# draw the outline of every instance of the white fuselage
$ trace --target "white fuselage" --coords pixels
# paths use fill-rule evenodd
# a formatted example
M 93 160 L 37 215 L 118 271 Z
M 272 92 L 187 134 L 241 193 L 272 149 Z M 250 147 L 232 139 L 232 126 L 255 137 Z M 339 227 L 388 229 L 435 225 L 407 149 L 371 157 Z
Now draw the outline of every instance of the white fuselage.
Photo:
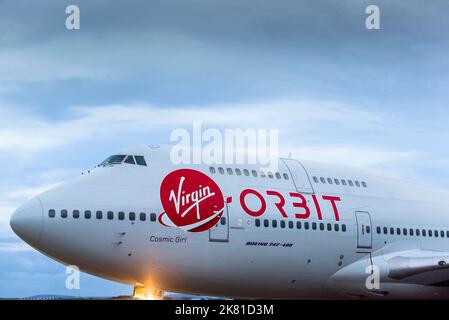
M 141 148 L 127 153 L 145 156 L 147 167 L 125 163 L 97 167 L 91 172 L 39 195 L 16 211 L 10 223 L 16 233 L 41 252 L 65 264 L 78 266 L 82 271 L 127 284 L 160 288 L 169 291 L 204 295 L 252 298 L 443 298 L 449 297 L 449 273 L 444 262 L 449 262 L 449 192 L 440 189 L 419 187 L 403 181 L 378 177 L 348 169 L 282 158 L 277 171 L 261 177 L 258 166 L 252 165 L 173 165 L 165 149 Z M 164 211 L 161 202 L 161 183 L 168 174 L 179 169 L 191 169 L 209 176 L 219 187 L 225 199 L 224 210 L 218 223 L 205 231 L 193 232 L 161 223 L 160 216 Z M 377 287 L 368 287 L 366 281 L 373 271 L 380 282 Z M 191 192 L 191 201 L 200 196 Z M 85 211 L 91 211 L 91 218 L 86 218 Z M 74 210 L 79 212 L 79 217 L 73 217 Z M 135 213 L 135 219 L 130 218 L 130 212 Z M 253 176 L 252 170 L 257 170 L 257 177 Z M 30 215 L 36 215 L 35 222 Z

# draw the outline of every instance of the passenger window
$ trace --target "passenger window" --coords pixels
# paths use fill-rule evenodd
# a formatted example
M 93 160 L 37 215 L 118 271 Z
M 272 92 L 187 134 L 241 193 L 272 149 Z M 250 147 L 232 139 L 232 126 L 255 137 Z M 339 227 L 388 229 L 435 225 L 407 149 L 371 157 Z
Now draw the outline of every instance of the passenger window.
M 50 218 L 54 218 L 56 213 L 54 209 L 50 209 L 49 212 L 49 216 Z
M 291 229 L 295 226 L 294 225 L 293 221 L 289 221 L 288 224 L 290 229 Z
M 320 230 L 323 231 L 324 229 L 324 225 L 325 224 L 321 223 L 319 225 Z
M 256 170 L 252 170 L 251 173 L 252 171 L 252 176 L 255 177 L 259 176 L 258 175 Z
M 326 182 L 326 181 L 324 177 L 320 177 L 320 179 L 321 183 L 325 184 Z
M 334 229 L 337 233 L 339 230 L 339 225 L 337 224 L 334 225 Z
M 90 219 L 91 217 L 91 211 L 90 210 L 86 210 L 84 213 L 85 220 L 86 219 Z
M 369 234 L 370 234 L 371 230 L 371 227 L 370 226 L 366 226 L 366 233 Z
M 355 181 L 355 185 L 358 187 L 360 187 L 360 185 L 359 181 Z
M 378 226 L 376 229 L 378 235 L 379 234 L 381 233 L 381 227 Z
M 235 171 L 236 175 L 240 176 L 242 174 L 240 169 L 238 168 L 236 168 Z
M 262 171 L 260 171 L 260 177 L 265 178 L 266 176 L 264 172 Z
M 280 222 L 280 226 L 281 228 L 285 228 L 286 224 L 284 220 L 281 220 Z
M 442 237 L 446 236 L 444 234 L 444 231 L 440 231 L 440 236 Z
M 249 176 L 249 171 L 246 169 L 244 169 L 243 172 L 245 176 Z
M 218 170 L 219 173 L 223 175 L 224 173 L 224 169 L 221 167 L 219 167 Z
M 329 184 L 333 184 L 333 182 L 331 178 L 327 178 L 328 185 Z
M 416 236 L 420 236 L 420 230 L 418 229 L 416 229 Z
M 297 221 L 296 226 L 297 229 L 301 229 L 301 222 L 299 221 Z
M 124 220 L 125 216 L 125 213 L 121 211 L 119 212 L 118 213 L 118 219 L 120 220 Z
M 220 220 L 221 225 L 226 225 L 226 217 L 221 217 Z
M 396 228 L 396 231 L 397 235 L 401 235 L 401 229 L 400 228 Z
M 126 163 L 135 165 L 135 161 L 133 156 L 131 155 L 129 155 L 125 160 L 124 162 Z
M 386 234 L 388 233 L 388 228 L 386 227 L 383 228 L 383 233 Z
M 135 156 L 135 158 L 137 165 L 146 166 L 147 166 L 146 162 L 143 156 Z
M 272 227 L 275 228 L 277 227 L 277 220 L 272 220 Z
M 96 218 L 98 219 L 102 219 L 103 215 L 102 216 L 102 211 L 96 211 Z
M 304 229 L 308 230 L 309 228 L 309 222 L 304 222 Z
M 150 221 L 154 222 L 154 220 L 155 222 L 157 218 L 156 213 L 150 213 Z
M 436 237 L 440 236 L 439 235 L 437 230 L 434 231 L 434 236 Z
M 424 229 L 422 229 L 422 236 L 425 237 L 426 237 L 426 230 Z
M 278 172 L 276 172 L 275 175 L 277 179 L 281 179 L 281 174 Z
M 264 227 L 269 227 L 269 221 L 266 219 L 264 219 Z
M 129 212 L 129 219 L 130 221 L 134 221 L 135 219 L 135 212 Z
M 284 172 L 283 177 L 285 180 L 289 180 L 289 178 L 287 174 L 285 173 Z
M 342 179 L 341 182 L 343 186 L 346 186 L 347 185 L 346 180 Z
M 67 218 L 68 214 L 68 211 L 64 209 L 62 210 L 61 211 L 61 218 Z
M 352 180 L 348 180 L 349 187 L 350 185 L 351 187 L 355 185 L 353 184 Z
M 316 184 L 317 183 L 319 182 L 318 178 L 315 176 L 314 175 L 313 180 Z
M 340 181 L 336 178 L 335 177 L 334 181 L 336 185 L 340 185 Z
M 409 235 L 412 236 L 414 235 L 414 231 L 411 227 L 409 230 Z
M 312 224 L 312 229 L 315 230 L 317 229 L 317 224 L 318 223 L 314 222 Z
M 449 231 L 446 231 L 446 237 L 448 237 L 449 239 Z
M 72 214 L 74 219 L 78 219 L 80 215 L 80 214 L 79 210 L 73 210 Z
M 272 173 L 270 172 L 267 173 L 268 177 L 272 179 L 274 177 Z
M 390 229 L 390 234 L 393 235 L 394 235 L 394 229 L 392 226 Z
M 260 227 L 260 219 L 256 219 L 255 221 L 255 225 L 256 227 Z
M 328 231 L 332 231 L 332 224 L 328 223 L 327 225 L 327 229 Z
M 227 168 L 227 173 L 228 175 L 232 175 L 233 174 L 233 170 L 231 168 Z
M 107 219 L 109 220 L 113 220 L 113 215 L 114 215 L 112 211 L 108 211 L 107 214 Z
M 367 186 L 366 182 L 362 181 L 361 183 L 364 188 L 367 188 Z
M 428 236 L 431 237 L 432 237 L 432 230 L 428 230 Z
M 211 174 L 215 174 L 216 172 L 216 171 L 215 167 L 209 167 L 209 170 Z
M 346 226 L 344 223 L 342 226 L 342 231 L 345 232 L 346 232 Z
M 140 221 L 146 221 L 146 213 L 142 212 L 140 214 Z

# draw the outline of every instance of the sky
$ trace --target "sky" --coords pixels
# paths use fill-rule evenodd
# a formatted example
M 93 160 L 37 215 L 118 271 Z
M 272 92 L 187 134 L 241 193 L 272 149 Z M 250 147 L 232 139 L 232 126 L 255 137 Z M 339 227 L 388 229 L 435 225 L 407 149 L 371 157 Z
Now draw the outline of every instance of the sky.
M 29 198 L 94 166 L 116 151 L 126 147 L 144 144 L 168 144 L 171 130 L 179 128 L 191 130 L 193 121 L 201 121 L 203 128 L 254 128 L 279 129 L 280 155 L 362 167 L 449 188 L 449 89 L 449 22 L 447 15 L 449 4 L 446 0 L 421 1 L 307 0 L 212 0 L 50 1 L 0 0 L 0 252 L 0 297 L 20 297 L 41 294 L 59 294 L 81 296 L 109 296 L 132 293 L 130 287 L 82 274 L 80 290 L 66 290 L 65 285 L 65 267 L 35 251 L 14 235 L 9 226 L 9 219 L 14 209 Z M 78 4 L 81 14 L 81 29 L 69 31 L 65 27 L 66 5 Z M 380 7 L 380 30 L 367 30 L 365 9 L 370 3 Z

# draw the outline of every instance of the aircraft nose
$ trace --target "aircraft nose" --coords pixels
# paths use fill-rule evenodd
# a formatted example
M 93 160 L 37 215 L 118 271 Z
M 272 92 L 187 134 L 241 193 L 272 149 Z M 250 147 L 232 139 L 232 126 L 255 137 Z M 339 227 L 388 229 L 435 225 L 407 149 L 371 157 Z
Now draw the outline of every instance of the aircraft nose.
M 34 197 L 25 203 L 16 210 L 11 217 L 10 224 L 13 231 L 23 240 L 32 246 L 35 246 L 39 241 L 42 232 L 43 226 L 43 208 L 41 202 L 38 197 Z

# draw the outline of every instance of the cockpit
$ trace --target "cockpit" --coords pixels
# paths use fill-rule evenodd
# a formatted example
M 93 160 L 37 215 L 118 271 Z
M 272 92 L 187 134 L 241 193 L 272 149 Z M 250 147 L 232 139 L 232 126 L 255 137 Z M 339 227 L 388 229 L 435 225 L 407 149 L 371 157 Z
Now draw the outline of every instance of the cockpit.
M 144 156 L 138 155 L 125 155 L 119 154 L 121 155 L 113 155 L 107 158 L 106 160 L 99 164 L 99 166 L 108 166 L 119 165 L 124 163 L 128 164 L 135 165 L 147 166 Z

